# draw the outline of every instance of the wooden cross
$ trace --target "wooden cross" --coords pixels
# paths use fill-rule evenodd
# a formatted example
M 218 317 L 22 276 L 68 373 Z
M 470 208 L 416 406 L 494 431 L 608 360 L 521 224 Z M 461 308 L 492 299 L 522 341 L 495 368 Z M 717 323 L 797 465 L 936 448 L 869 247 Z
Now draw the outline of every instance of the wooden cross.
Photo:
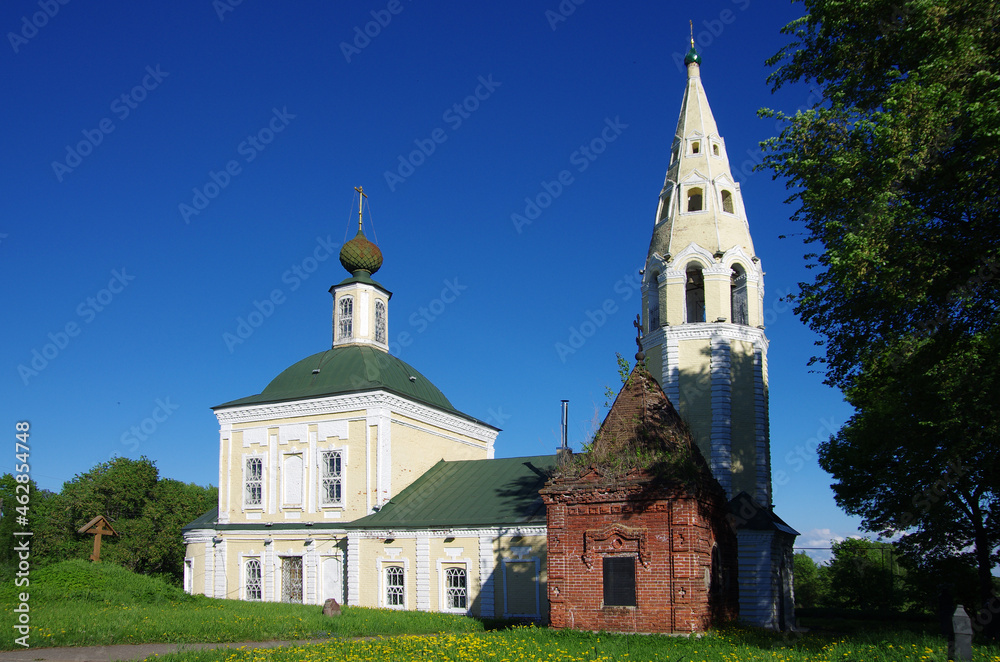
M 118 535 L 111 526 L 107 519 L 103 515 L 99 515 L 79 529 L 78 533 L 90 534 L 95 535 L 93 552 L 89 559 L 96 563 L 100 563 L 100 551 L 102 535 L 109 535 L 116 536 Z
M 355 187 L 355 189 L 359 194 L 359 231 L 363 230 L 362 229 L 362 209 L 363 199 L 368 197 L 363 191 L 363 187 Z

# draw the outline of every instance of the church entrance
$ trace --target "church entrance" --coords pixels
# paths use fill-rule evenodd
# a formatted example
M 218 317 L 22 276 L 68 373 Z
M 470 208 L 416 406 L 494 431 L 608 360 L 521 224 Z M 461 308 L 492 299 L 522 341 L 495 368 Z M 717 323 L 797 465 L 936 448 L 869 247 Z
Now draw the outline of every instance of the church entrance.
M 302 557 L 281 557 L 281 580 L 282 602 L 291 603 L 302 603 L 303 599 L 302 582 Z

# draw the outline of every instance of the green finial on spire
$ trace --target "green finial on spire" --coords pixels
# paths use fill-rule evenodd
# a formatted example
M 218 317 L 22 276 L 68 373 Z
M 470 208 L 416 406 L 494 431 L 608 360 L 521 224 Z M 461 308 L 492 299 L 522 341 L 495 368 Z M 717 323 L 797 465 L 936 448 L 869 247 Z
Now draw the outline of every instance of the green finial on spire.
M 693 21 L 689 19 L 690 34 L 691 32 L 690 43 L 691 46 L 689 51 L 686 55 L 684 61 L 686 65 L 694 63 L 701 65 L 701 56 L 696 52 L 695 43 L 693 35 Z

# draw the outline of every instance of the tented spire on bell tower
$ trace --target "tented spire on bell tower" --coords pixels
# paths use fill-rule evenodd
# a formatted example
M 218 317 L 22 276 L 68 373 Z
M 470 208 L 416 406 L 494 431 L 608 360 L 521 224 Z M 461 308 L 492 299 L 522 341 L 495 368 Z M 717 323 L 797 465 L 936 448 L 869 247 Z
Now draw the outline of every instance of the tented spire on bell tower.
M 690 425 L 696 441 L 730 498 L 743 490 L 762 503 L 770 504 L 770 476 L 766 360 L 767 340 L 763 328 L 763 270 L 755 253 L 739 185 L 733 179 L 724 141 L 718 129 L 701 78 L 702 59 L 693 45 L 685 58 L 687 75 L 664 184 L 658 199 L 654 227 L 643 273 L 643 346 L 647 354 L 649 370 Z

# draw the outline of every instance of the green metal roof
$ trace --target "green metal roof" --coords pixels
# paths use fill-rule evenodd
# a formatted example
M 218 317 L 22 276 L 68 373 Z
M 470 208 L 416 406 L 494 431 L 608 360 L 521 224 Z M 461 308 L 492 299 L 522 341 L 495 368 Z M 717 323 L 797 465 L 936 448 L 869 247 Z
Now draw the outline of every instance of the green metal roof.
M 181 532 L 196 529 L 212 529 L 216 528 L 216 522 L 218 518 L 218 506 L 208 511 L 183 527 Z
M 525 524 L 544 524 L 546 520 L 544 505 L 538 493 L 556 466 L 556 455 L 459 461 L 440 461 L 392 499 L 376 513 L 342 525 L 347 528 L 449 528 Z
M 472 420 L 476 420 L 456 410 L 442 392 L 420 373 L 406 363 L 384 351 L 367 346 L 345 345 L 312 355 L 294 364 L 275 377 L 260 394 L 234 400 L 212 408 L 216 409 L 253 404 L 269 403 L 375 390 L 384 390 Z

